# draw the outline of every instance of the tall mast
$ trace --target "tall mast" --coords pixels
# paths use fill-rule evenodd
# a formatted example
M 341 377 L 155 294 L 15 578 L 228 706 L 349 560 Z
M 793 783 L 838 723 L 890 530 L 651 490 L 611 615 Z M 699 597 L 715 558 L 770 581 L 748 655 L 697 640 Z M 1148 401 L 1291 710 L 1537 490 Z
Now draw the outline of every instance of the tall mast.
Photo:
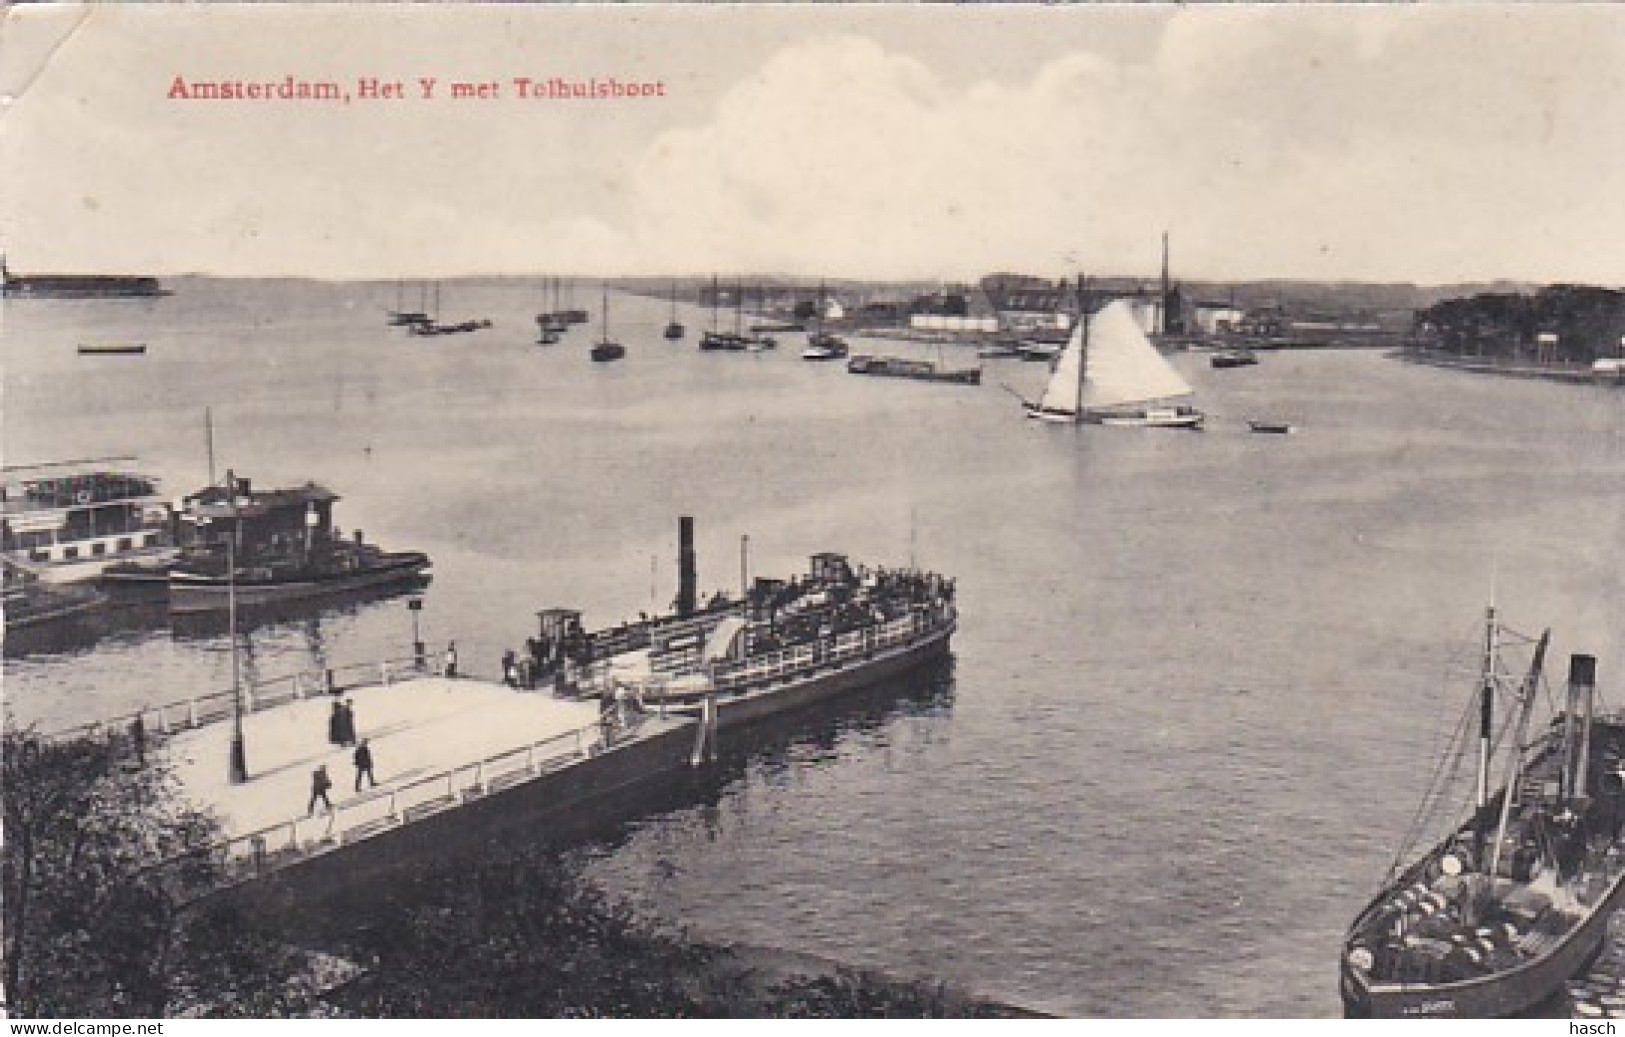
M 1089 324 L 1088 281 L 1085 275 L 1080 274 L 1078 281 L 1079 320 L 1081 324 L 1080 353 L 1077 375 L 1076 393 L 1075 422 L 1081 424 L 1084 420 L 1084 387 L 1089 345 Z
M 1511 748 L 1512 752 L 1507 781 L 1503 788 L 1499 821 L 1495 840 L 1492 847 L 1491 860 L 1487 873 L 1492 885 L 1497 874 L 1510 817 L 1510 806 L 1522 776 L 1524 745 L 1530 716 L 1533 710 L 1550 633 L 1549 629 L 1542 634 L 1535 650 L 1528 673 L 1518 692 L 1521 706 L 1517 728 Z
M 1162 237 L 1161 297 L 1161 303 L 1158 308 L 1160 332 L 1166 336 L 1168 329 L 1168 322 L 1167 305 L 1170 287 L 1169 278 L 1169 237 L 1167 231 L 1164 231 Z
M 1486 609 L 1486 624 L 1481 669 L 1479 750 L 1477 778 L 1476 804 L 1481 810 L 1489 801 L 1490 761 L 1493 723 L 1496 657 L 1498 649 L 1496 607 L 1492 604 Z
M 206 445 L 208 468 L 208 484 L 211 486 L 215 485 L 215 464 L 212 419 L 212 410 L 206 407 L 205 417 Z

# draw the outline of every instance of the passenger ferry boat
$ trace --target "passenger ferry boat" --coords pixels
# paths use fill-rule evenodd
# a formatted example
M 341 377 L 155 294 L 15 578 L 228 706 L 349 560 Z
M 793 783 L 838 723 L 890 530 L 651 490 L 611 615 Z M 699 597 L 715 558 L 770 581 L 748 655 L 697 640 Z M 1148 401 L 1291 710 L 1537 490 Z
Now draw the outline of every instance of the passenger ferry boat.
M 577 611 L 553 608 L 540 612 L 540 636 L 527 643 L 534 680 L 564 694 L 599 698 L 624 708 L 696 709 L 704 722 L 724 727 L 792 709 L 885 679 L 946 653 L 957 622 L 953 580 L 921 570 L 855 569 L 843 554 L 813 554 L 807 574 L 786 580 L 758 579 L 740 601 L 717 600 L 697 609 L 689 579 L 680 590 L 676 615 L 589 633 L 584 631 Z
M 159 494 L 157 481 L 136 471 L 134 458 L 114 457 L 5 467 L 0 499 L 0 551 L 20 569 L 50 584 L 93 580 L 114 563 L 139 561 L 159 565 L 174 556 L 170 508 Z
M 1625 716 L 1597 714 L 1594 657 L 1571 656 L 1566 705 L 1545 726 L 1531 723 L 1535 704 L 1544 698 L 1541 676 L 1548 635 L 1540 637 L 1522 680 L 1504 670 L 1501 651 L 1514 639 L 1489 609 L 1478 686 L 1445 761 L 1463 759 L 1476 728 L 1477 779 L 1466 819 L 1409 864 L 1401 864 L 1411 851 L 1402 848 L 1381 891 L 1357 917 L 1344 939 L 1340 963 L 1341 992 L 1348 1017 L 1505 1017 L 1527 1012 L 1551 1000 L 1588 967 L 1608 940 L 1609 919 L 1625 897 L 1625 853 L 1620 838 L 1625 812 L 1621 765 L 1625 757 Z M 1447 804 L 1442 765 L 1418 819 Z M 1506 783 L 1492 793 L 1492 772 L 1499 769 Z

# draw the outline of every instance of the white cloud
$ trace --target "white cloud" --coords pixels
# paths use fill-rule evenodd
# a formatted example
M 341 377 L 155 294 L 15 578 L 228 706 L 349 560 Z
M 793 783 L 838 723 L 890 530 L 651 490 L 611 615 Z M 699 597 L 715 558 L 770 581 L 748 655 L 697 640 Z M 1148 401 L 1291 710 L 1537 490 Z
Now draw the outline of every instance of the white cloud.
M 57 59 L 59 92 L 30 100 L 30 117 L 6 128 L 7 169 L 19 169 L 2 212 L 7 242 L 65 255 L 58 268 L 112 268 L 368 276 L 571 270 L 583 273 L 765 270 L 838 275 L 969 277 L 990 270 L 1153 272 L 1161 230 L 1174 234 L 1176 270 L 1189 277 L 1301 276 L 1436 280 L 1488 277 L 1619 281 L 1625 196 L 1615 185 L 1625 160 L 1625 17 L 1613 9 L 1556 7 L 1347 7 L 1219 5 L 1109 14 L 1161 25 L 1161 36 L 1095 50 L 1089 31 L 1106 15 L 1071 10 L 907 12 L 915 27 L 971 26 L 987 34 L 988 58 L 924 32 L 865 31 L 865 21 L 905 17 L 889 10 L 751 12 L 701 19 L 691 10 L 645 12 L 639 53 L 657 55 L 679 98 L 669 106 L 401 105 L 367 109 L 213 108 L 153 101 L 179 66 L 158 43 L 109 30 L 77 44 L 79 66 Z M 301 33 L 297 18 L 264 39 L 234 36 L 197 69 L 210 75 L 277 71 L 294 54 L 300 74 L 352 78 L 359 70 L 406 77 L 428 68 L 538 73 L 561 59 L 546 30 L 566 14 L 515 12 L 513 31 L 439 45 L 428 21 L 469 12 L 400 12 L 396 23 L 348 44 L 345 32 Z M 632 27 L 606 8 L 568 23 L 603 37 L 568 51 L 577 71 L 597 74 Z M 755 65 L 738 57 L 745 39 L 763 56 Z M 796 32 L 793 19 L 821 20 L 822 31 Z

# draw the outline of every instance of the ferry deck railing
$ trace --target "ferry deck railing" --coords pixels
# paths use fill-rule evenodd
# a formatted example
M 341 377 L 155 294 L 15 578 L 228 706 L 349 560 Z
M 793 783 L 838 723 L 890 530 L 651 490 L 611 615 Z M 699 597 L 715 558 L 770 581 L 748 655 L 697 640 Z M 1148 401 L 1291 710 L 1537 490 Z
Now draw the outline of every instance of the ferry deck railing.
M 734 692 L 762 683 L 791 678 L 821 667 L 834 667 L 887 650 L 914 642 L 935 633 L 952 621 L 955 615 L 953 606 L 945 602 L 912 605 L 908 614 L 879 624 L 823 638 L 738 662 L 723 663 L 717 667 L 715 682 L 719 693 Z
M 763 684 L 795 678 L 824 667 L 836 667 L 918 641 L 935 634 L 957 617 L 953 605 L 946 601 L 912 604 L 908 612 L 897 618 L 751 657 L 743 661 L 718 661 L 709 675 L 715 688 L 720 694 L 735 694 Z M 578 687 L 590 694 L 612 693 L 622 687 L 659 701 L 670 680 L 683 675 L 685 668 L 655 668 L 646 681 L 619 681 L 609 663 L 596 663 L 578 675 Z M 695 651 L 685 672 L 704 673 L 704 665 Z

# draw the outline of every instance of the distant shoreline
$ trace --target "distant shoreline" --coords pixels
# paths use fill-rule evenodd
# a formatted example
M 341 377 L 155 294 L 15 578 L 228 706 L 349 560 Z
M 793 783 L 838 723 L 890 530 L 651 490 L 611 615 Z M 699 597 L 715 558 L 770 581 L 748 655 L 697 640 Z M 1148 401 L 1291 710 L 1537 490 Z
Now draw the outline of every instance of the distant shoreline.
M 1399 349 L 1387 355 L 1393 358 L 1421 365 L 1515 378 L 1552 381 L 1574 384 L 1625 384 L 1617 380 L 1600 379 L 1594 375 L 1589 365 L 1577 364 L 1538 364 L 1502 360 L 1486 357 L 1467 357 L 1427 350 Z

